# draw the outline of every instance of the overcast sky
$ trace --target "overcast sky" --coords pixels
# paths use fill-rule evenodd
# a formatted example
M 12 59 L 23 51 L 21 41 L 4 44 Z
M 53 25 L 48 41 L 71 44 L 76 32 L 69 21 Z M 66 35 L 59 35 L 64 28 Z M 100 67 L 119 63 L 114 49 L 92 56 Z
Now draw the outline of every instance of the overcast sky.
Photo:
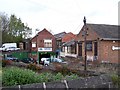
M 87 23 L 104 24 L 108 24 L 117 25 L 118 23 L 118 4 L 119 0 L 0 0 L 0 12 L 5 12 L 9 16 L 12 14 L 14 14 L 19 18 L 25 23 L 27 23 L 29 27 L 33 29 L 33 37 L 35 34 L 35 29 L 37 28 L 41 30 L 44 28 L 45 28 L 52 32 L 52 34 L 56 34 L 61 32 L 64 31 L 68 32 L 72 32 L 75 34 L 77 34 L 79 32 L 83 25 L 83 19 L 86 15 Z

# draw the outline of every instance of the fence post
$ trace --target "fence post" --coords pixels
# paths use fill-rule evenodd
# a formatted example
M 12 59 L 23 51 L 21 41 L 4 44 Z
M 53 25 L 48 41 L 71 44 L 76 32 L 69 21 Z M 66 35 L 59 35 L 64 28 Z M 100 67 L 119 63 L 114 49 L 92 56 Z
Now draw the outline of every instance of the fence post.
M 69 88 L 66 80 L 62 81 L 64 82 L 67 89 Z
M 46 90 L 46 86 L 44 81 L 43 83 L 43 86 L 44 90 Z

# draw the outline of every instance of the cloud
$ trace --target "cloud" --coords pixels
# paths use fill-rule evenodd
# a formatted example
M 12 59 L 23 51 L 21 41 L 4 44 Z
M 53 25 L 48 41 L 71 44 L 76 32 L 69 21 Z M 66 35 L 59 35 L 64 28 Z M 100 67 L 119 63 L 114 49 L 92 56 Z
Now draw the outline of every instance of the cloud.
M 109 24 L 117 24 L 118 22 L 118 1 L 120 0 L 1 0 L 0 3 L 0 7 L 1 5 L 0 11 L 3 11 L 9 14 L 13 14 L 13 13 L 22 19 L 22 21 L 26 23 L 27 22 L 29 27 L 33 28 L 33 32 L 35 32 L 35 29 L 38 28 L 41 30 L 44 28 L 46 28 L 50 30 L 52 30 L 53 33 L 58 33 L 63 31 L 76 33 L 77 34 L 80 30 L 83 24 L 83 17 L 86 16 L 87 20 L 88 23 L 92 23 Z

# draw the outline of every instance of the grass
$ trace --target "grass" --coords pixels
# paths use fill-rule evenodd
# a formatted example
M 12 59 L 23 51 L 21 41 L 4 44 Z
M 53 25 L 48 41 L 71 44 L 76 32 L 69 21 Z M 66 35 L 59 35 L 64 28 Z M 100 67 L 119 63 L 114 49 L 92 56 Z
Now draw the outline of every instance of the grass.
M 120 76 L 116 75 L 118 74 L 114 74 L 110 77 L 112 77 L 112 81 L 115 86 L 120 88 Z

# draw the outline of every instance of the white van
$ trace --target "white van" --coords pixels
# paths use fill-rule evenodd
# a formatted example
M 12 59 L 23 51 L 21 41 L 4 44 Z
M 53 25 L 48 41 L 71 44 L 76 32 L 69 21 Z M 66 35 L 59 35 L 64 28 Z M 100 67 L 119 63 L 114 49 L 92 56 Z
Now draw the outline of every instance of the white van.
M 4 43 L 0 49 L 0 51 L 10 51 L 19 50 L 21 48 L 17 48 L 17 44 L 15 43 Z

